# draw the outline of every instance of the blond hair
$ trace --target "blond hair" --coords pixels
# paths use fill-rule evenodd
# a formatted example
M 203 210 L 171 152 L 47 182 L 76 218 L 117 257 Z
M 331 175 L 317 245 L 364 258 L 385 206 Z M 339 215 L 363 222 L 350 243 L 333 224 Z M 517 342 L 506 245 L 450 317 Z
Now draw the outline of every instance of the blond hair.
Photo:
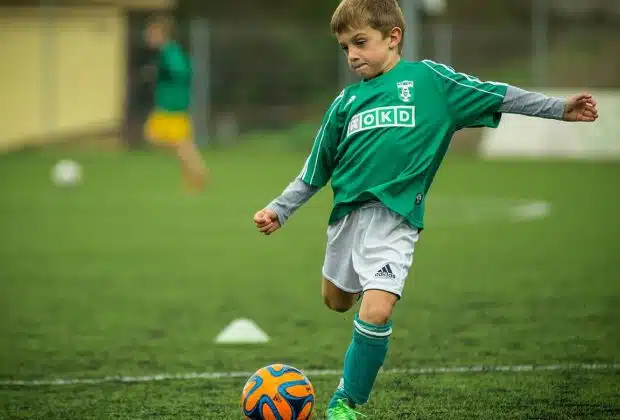
M 384 37 L 387 37 L 392 29 L 396 27 L 400 28 L 404 36 L 405 28 L 405 19 L 397 0 L 342 0 L 332 16 L 331 23 L 331 27 L 332 33 L 337 34 L 353 29 L 361 29 L 368 26 L 381 32 Z M 402 39 L 398 47 L 398 53 L 402 52 L 403 43 Z

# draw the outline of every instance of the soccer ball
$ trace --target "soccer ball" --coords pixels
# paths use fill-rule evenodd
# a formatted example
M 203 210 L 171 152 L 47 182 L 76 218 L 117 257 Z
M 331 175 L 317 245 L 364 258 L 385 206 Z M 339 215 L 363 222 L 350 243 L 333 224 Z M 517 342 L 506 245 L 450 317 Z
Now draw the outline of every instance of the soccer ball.
M 241 404 L 242 412 L 246 419 L 257 420 L 307 420 L 311 418 L 315 402 L 315 394 L 312 384 L 304 374 L 296 368 L 281 364 L 274 364 L 262 368 L 257 371 L 249 378 L 244 387 L 241 398 Z
M 82 176 L 82 169 L 80 164 L 71 160 L 61 160 L 54 165 L 51 175 L 52 181 L 56 186 L 63 187 L 67 187 L 74 186 L 80 183 Z

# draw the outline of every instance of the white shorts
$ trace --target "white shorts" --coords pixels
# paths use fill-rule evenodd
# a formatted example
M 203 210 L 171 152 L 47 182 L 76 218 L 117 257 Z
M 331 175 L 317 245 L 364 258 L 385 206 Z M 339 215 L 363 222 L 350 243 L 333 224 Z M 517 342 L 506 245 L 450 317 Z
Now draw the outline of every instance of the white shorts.
M 352 212 L 335 224 L 328 227 L 326 253 L 323 268 L 323 276 L 341 290 L 352 293 L 375 289 L 387 291 L 401 297 L 405 280 L 412 265 L 414 246 L 419 236 L 418 230 L 405 222 L 403 217 L 388 209 L 379 202 L 371 202 Z

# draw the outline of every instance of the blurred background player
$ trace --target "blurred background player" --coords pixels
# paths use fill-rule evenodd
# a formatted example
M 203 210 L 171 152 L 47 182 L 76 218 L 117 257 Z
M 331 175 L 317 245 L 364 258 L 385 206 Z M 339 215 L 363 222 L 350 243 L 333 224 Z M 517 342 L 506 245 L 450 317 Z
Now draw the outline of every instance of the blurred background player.
M 203 189 L 207 180 L 208 173 L 202 155 L 193 141 L 193 131 L 191 119 L 189 112 L 191 93 L 192 72 L 190 60 L 173 37 L 174 31 L 174 22 L 170 17 L 161 15 L 151 18 L 147 26 L 145 36 L 148 46 L 159 51 L 157 62 L 157 66 L 146 68 L 147 76 L 156 76 L 155 101 L 155 106 L 146 123 L 145 130 L 146 137 L 155 145 L 173 149 L 179 159 L 182 171 L 184 186 L 187 192 L 197 192 Z
M 335 196 L 327 233 L 327 246 L 323 268 L 322 292 L 326 306 L 337 312 L 349 311 L 362 293 L 360 311 L 354 315 L 353 337 L 344 358 L 343 375 L 327 409 L 327 420 L 349 420 L 358 418 L 353 408 L 368 401 L 377 374 L 385 359 L 392 330 L 392 311 L 400 299 L 413 261 L 414 247 L 424 226 L 424 212 L 427 193 L 455 132 L 466 127 L 498 127 L 503 112 L 558 120 L 592 122 L 598 118 L 595 101 L 590 94 L 580 94 L 566 100 L 528 91 L 501 83 L 485 82 L 429 60 L 414 62 L 401 59 L 404 17 L 396 0 L 343 0 L 332 16 L 331 28 L 347 58 L 351 69 L 363 80 L 344 89 L 327 110 L 313 147 L 301 173 L 282 194 L 254 216 L 254 221 L 261 232 L 269 234 L 278 229 L 292 213 L 330 181 Z

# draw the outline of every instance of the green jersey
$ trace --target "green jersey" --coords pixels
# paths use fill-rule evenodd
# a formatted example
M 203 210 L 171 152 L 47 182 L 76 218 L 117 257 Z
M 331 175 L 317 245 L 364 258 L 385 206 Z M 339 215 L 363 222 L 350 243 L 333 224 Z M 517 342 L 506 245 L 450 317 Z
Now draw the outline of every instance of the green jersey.
M 426 195 L 455 132 L 464 127 L 497 127 L 502 116 L 498 111 L 506 95 L 507 85 L 493 82 L 483 82 L 475 78 L 455 71 L 450 67 L 430 61 L 412 62 L 401 60 L 393 69 L 377 77 L 345 88 L 333 102 L 327 111 L 301 175 L 302 181 L 316 187 L 323 187 L 331 180 L 335 203 L 328 223 L 334 223 L 356 208 L 369 201 L 378 200 L 388 208 L 402 216 L 414 227 L 423 228 Z
M 159 55 L 157 82 L 155 90 L 155 109 L 171 112 L 187 112 L 190 104 L 191 76 L 191 66 L 188 58 L 184 53 L 178 44 L 171 42 L 163 46 Z

